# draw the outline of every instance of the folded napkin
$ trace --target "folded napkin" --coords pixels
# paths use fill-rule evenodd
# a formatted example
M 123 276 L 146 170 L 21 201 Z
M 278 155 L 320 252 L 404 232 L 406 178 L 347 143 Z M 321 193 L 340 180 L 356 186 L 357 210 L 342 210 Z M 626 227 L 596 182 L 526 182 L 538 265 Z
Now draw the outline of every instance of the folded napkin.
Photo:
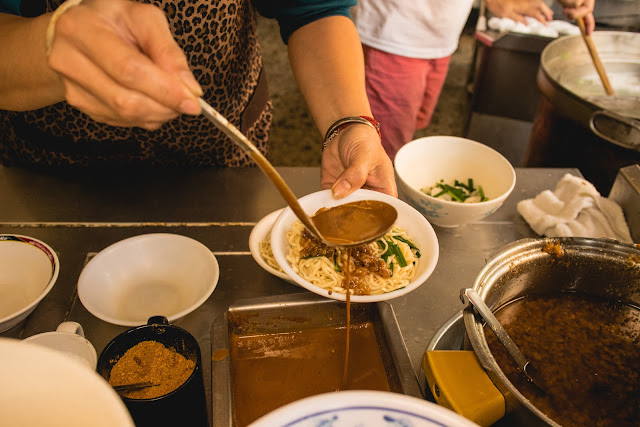
M 507 31 L 526 34 L 531 34 L 548 37 L 556 38 L 562 35 L 577 35 L 581 32 L 578 27 L 566 21 L 558 20 L 551 21 L 544 24 L 537 20 L 531 17 L 525 17 L 526 24 L 521 22 L 517 22 L 509 18 L 500 18 L 494 16 L 488 20 L 487 24 L 490 29 L 502 32 L 507 32 Z
M 590 237 L 595 238 L 606 237 L 629 243 L 633 243 L 622 209 L 616 202 L 602 196 L 590 182 L 567 173 L 557 184 L 555 191 L 546 190 L 541 192 L 534 198 L 520 201 L 517 205 L 517 210 L 537 234 L 549 237 Z

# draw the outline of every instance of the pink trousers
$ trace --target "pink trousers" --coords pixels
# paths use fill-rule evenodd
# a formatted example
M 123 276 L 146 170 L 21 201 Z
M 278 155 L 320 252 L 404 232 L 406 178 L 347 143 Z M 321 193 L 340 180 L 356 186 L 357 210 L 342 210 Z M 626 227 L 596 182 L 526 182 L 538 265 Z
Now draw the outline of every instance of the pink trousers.
M 365 67 L 366 89 L 373 115 L 381 125 L 382 143 L 389 156 L 393 161 L 398 150 L 406 143 L 412 140 L 416 130 L 426 128 L 430 122 L 447 75 L 450 60 L 450 56 L 436 59 L 419 59 L 400 56 L 388 53 L 363 45 Z

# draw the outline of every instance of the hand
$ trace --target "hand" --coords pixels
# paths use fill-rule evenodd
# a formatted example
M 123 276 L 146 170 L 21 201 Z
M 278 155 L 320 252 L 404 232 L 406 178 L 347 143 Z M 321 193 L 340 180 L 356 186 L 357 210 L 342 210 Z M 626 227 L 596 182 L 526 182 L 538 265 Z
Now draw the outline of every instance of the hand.
M 86 0 L 79 5 L 71 8 L 59 17 L 55 27 L 55 35 L 48 61 L 49 66 L 58 74 L 64 87 L 67 102 L 84 112 L 97 121 L 116 126 L 137 126 L 152 130 L 159 128 L 162 124 L 182 113 L 199 115 L 200 109 L 197 98 L 202 93 L 189 68 L 184 54 L 173 38 L 162 10 L 154 6 L 126 0 Z
M 487 7 L 492 13 L 501 18 L 509 18 L 516 22 L 526 23 L 525 17 L 528 16 L 534 18 L 543 23 L 553 20 L 553 11 L 541 0 L 486 0 Z
M 576 19 L 581 17 L 583 18 L 588 36 L 592 33 L 595 28 L 595 20 L 593 14 L 595 0 L 557 0 L 563 7 L 562 12 L 570 19 Z
M 323 153 L 321 165 L 321 182 L 322 188 L 327 189 L 331 188 L 335 197 L 340 198 L 345 197 L 357 189 L 364 188 L 381 192 L 396 197 L 398 196 L 394 173 L 393 165 L 381 144 L 378 136 L 374 129 L 366 125 L 360 124 L 352 124 L 341 130 L 327 145 Z

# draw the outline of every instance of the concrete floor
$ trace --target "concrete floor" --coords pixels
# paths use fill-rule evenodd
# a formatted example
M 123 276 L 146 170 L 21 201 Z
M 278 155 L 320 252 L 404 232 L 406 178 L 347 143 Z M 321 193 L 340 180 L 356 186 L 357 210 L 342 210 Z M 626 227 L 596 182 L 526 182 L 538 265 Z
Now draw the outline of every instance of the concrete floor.
M 292 74 L 288 61 L 286 47 L 280 38 L 277 22 L 258 16 L 257 20 L 259 37 L 264 59 L 264 63 L 274 108 L 274 119 L 271 134 L 271 148 L 270 159 L 275 166 L 320 166 L 321 148 L 322 136 L 315 126 Z M 471 31 L 465 31 L 461 38 L 458 50 L 453 54 L 448 75 L 430 126 L 426 129 L 416 132 L 415 137 L 434 135 L 443 135 L 464 136 L 470 109 L 470 101 L 467 89 L 467 84 L 473 58 L 474 40 Z

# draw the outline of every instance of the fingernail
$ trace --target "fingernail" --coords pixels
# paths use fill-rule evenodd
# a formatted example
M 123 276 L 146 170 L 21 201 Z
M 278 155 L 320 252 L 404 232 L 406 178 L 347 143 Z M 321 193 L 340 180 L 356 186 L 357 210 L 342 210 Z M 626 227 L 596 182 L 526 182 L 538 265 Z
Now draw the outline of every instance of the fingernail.
M 183 101 L 182 101 L 179 107 L 180 111 L 185 114 L 196 115 L 200 114 L 200 105 L 194 100 L 188 99 Z
M 190 72 L 183 72 L 181 75 L 181 79 L 193 94 L 198 97 L 202 96 L 203 92 L 201 87 L 194 77 Z
M 332 191 L 334 197 L 339 199 L 340 198 L 344 197 L 351 189 L 351 185 L 349 181 L 343 179 L 339 181 L 333 186 Z

